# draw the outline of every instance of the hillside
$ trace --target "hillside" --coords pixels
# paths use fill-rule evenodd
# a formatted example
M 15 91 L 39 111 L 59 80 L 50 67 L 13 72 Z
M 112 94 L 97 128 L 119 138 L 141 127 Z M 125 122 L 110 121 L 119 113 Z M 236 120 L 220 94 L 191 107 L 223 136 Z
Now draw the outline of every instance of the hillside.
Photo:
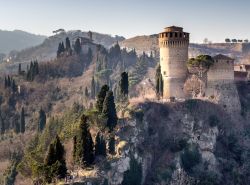
M 218 54 L 222 54 L 230 56 L 236 59 L 236 61 L 244 61 L 244 60 L 249 53 L 250 51 L 250 43 L 223 43 L 201 44 L 197 44 L 191 43 L 189 47 L 189 57 L 196 57 L 197 55 L 204 54 L 213 55 L 211 56 Z M 148 36 L 139 36 L 127 39 L 118 43 L 120 44 L 122 48 L 135 49 L 141 55 L 144 51 L 145 52 L 150 55 L 151 51 L 154 53 L 159 53 L 158 40 L 157 35 L 152 35 Z
M 18 51 L 34 46 L 38 45 L 42 43 L 46 37 L 47 36 L 37 35 L 33 34 L 19 30 L 10 31 L 0 30 L 0 41 L 1 39 L 0 46 L 0 53 L 4 53 L 7 54 L 11 51 L 14 50 Z
M 109 49 L 94 42 L 85 43 L 78 48 L 70 47 L 57 54 L 50 51 L 55 59 L 41 62 L 34 61 L 28 63 L 28 67 L 22 63 L 20 72 L 16 65 L 11 76 L 0 75 L 0 184 L 30 185 L 35 184 L 70 184 L 79 185 L 84 184 L 97 185 L 157 185 L 161 184 L 178 185 L 218 185 L 223 183 L 229 185 L 246 185 L 249 180 L 250 163 L 249 158 L 250 127 L 248 121 L 250 116 L 249 99 L 249 85 L 245 83 L 237 85 L 240 97 L 242 112 L 231 114 L 219 104 L 194 99 L 181 102 L 168 102 L 156 99 L 155 90 L 155 67 L 157 63 L 157 56 L 149 56 L 145 54 L 137 55 L 136 51 L 121 49 L 117 43 Z M 52 37 L 43 43 L 65 42 L 65 36 L 70 36 L 72 42 L 74 37 L 68 33 L 60 34 L 60 38 Z M 128 74 L 125 81 L 120 75 L 125 70 Z M 124 87 L 128 84 L 128 95 L 123 95 Z M 84 147 L 89 152 L 82 153 L 82 147 L 85 143 L 89 143 Z M 149 38 L 144 44 L 151 42 Z
M 39 45 L 29 48 L 23 50 L 19 52 L 9 56 L 10 57 L 12 62 L 19 62 L 23 63 L 24 62 L 28 62 L 31 60 L 36 59 L 40 62 L 41 61 L 45 61 L 53 59 L 56 57 L 56 50 L 57 52 L 59 42 L 62 42 L 67 36 L 72 42 L 78 37 L 89 37 L 87 32 L 83 32 L 79 30 L 74 31 L 62 32 L 61 33 L 51 36 L 45 39 L 44 42 Z M 115 42 L 120 41 L 124 40 L 124 38 L 119 36 L 115 36 L 113 37 L 107 34 L 102 34 L 94 32 L 92 37 L 94 43 L 103 45 L 107 48 L 110 48 Z

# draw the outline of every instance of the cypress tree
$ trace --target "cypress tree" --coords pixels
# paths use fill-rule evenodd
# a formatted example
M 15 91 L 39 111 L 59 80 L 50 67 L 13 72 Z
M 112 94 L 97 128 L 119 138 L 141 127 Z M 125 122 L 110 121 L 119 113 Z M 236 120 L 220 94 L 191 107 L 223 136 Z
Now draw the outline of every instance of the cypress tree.
M 45 165 L 49 167 L 50 169 L 49 171 L 51 176 L 54 177 L 64 178 L 66 176 L 67 170 L 65 159 L 65 151 L 63 146 L 58 135 L 57 135 L 54 141 L 50 144 L 47 155 L 44 161 Z
M 77 136 L 74 136 L 73 139 L 73 159 L 74 163 L 78 162 L 77 153 Z
M 24 108 L 22 107 L 20 118 L 20 132 L 23 133 L 25 132 L 25 119 Z
M 163 91 L 164 85 L 163 81 L 162 74 L 160 74 L 159 83 L 159 95 L 162 96 L 163 96 Z
M 101 155 L 106 157 L 106 152 L 107 154 L 106 149 L 106 142 L 104 137 L 102 135 L 101 138 Z
M 55 149 L 53 143 L 50 143 L 48 151 L 46 157 L 44 161 L 45 165 L 46 165 L 50 166 L 56 162 Z
M 99 131 L 98 133 L 95 140 L 95 156 L 102 155 L 102 156 L 106 156 L 106 144 L 105 140 L 103 136 L 102 137 Z
M 8 74 L 7 82 L 7 86 L 10 87 L 11 85 L 11 79 L 9 75 Z
M 14 79 L 13 78 L 11 85 L 11 87 L 14 94 L 17 90 L 17 86 Z
M 109 179 L 105 179 L 102 185 L 109 185 L 108 180 Z
M 160 83 L 159 85 L 160 81 L 159 81 L 161 74 L 161 67 L 158 63 L 156 70 L 155 80 L 156 84 L 156 94 L 159 95 L 160 91 Z
M 64 53 L 65 51 L 65 47 L 63 41 L 61 44 L 61 53 Z
M 92 137 L 89 131 L 88 119 L 84 114 L 81 119 L 80 130 L 80 134 L 79 139 L 77 145 L 77 155 L 79 158 L 80 164 L 83 166 L 90 166 L 94 161 L 94 150 Z
M 89 64 L 92 60 L 93 56 L 91 48 L 89 48 L 88 51 L 87 55 L 89 62 Z
M 89 96 L 88 88 L 86 86 L 85 88 L 85 97 L 88 98 Z
M 109 87 L 107 85 L 103 85 L 101 89 L 97 96 L 97 98 L 96 107 L 100 114 L 102 112 L 103 108 L 103 103 L 106 96 L 106 94 L 109 90 Z
M 61 43 L 59 43 L 57 51 L 57 58 L 60 57 L 61 51 Z
M 5 75 L 5 80 L 4 85 L 6 89 L 8 86 L 8 81 Z
M 19 63 L 18 70 L 18 74 L 21 75 L 21 70 L 22 72 L 21 67 L 21 63 Z
M 96 93 L 95 89 L 96 87 L 95 84 L 95 80 L 93 75 L 91 83 L 91 98 L 94 99 L 96 94 L 95 91 Z
M 38 131 L 41 132 L 42 132 L 46 124 L 46 115 L 42 108 L 41 108 L 39 112 L 39 116 Z
M 113 155 L 115 154 L 115 137 L 113 136 L 111 136 L 109 140 L 108 146 L 109 152 L 112 156 Z
M 81 51 L 81 45 L 80 40 L 78 37 L 75 42 L 74 49 L 77 55 L 80 55 Z
M 105 99 L 103 103 L 103 108 L 102 113 L 107 119 L 107 125 L 106 125 L 109 129 L 111 131 L 114 129 L 117 124 L 117 117 L 115 105 L 113 93 L 112 91 L 108 91 L 106 95 Z
M 121 96 L 122 94 L 124 97 L 128 95 L 128 88 L 129 84 L 128 79 L 128 73 L 124 72 L 121 74 L 120 89 Z
M 3 134 L 5 133 L 5 124 L 3 119 L 1 109 L 0 112 L 0 133 Z
M 18 122 L 15 122 L 15 131 L 14 129 L 15 133 L 19 134 L 17 133 L 20 133 L 20 122 L 16 121 Z
M 66 40 L 65 44 L 66 42 L 66 50 L 69 51 L 71 50 L 71 46 L 69 38 L 67 36 Z
M 101 139 L 100 132 L 98 132 L 95 139 L 95 156 L 101 155 Z
M 126 171 L 125 171 L 122 183 L 120 184 L 123 185 L 141 185 L 142 177 L 142 169 L 141 164 L 138 163 L 134 157 L 133 156 L 130 160 L 130 169 Z

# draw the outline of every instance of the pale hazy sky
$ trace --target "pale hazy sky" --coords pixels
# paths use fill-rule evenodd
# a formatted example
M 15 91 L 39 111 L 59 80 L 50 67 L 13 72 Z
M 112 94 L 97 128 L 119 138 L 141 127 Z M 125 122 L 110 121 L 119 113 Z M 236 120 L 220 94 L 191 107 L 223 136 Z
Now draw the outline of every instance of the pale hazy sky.
M 225 37 L 241 39 L 250 39 L 250 0 L 0 0 L 0 29 L 5 30 L 10 30 L 19 29 L 37 34 L 52 35 L 52 31 L 59 28 L 63 28 L 67 30 L 79 29 L 86 31 L 90 30 L 115 35 L 121 35 L 127 38 L 138 35 L 147 35 L 161 32 L 165 26 L 175 25 L 184 27 L 184 30 L 191 33 L 191 42 L 202 42 L 205 37 L 215 42 L 224 41 Z

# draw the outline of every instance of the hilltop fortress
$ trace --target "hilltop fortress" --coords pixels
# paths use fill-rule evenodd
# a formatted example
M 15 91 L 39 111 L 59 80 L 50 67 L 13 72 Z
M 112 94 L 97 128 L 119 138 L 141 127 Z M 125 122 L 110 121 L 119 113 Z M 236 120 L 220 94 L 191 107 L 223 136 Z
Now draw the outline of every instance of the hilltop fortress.
M 235 83 L 234 66 L 234 59 L 220 54 L 213 57 L 214 63 L 207 69 L 202 69 L 199 67 L 187 67 L 189 39 L 190 33 L 184 32 L 182 27 L 173 26 L 165 28 L 164 32 L 159 33 L 160 60 L 161 72 L 163 79 L 163 99 L 176 99 L 199 98 L 205 98 L 222 105 L 224 109 L 231 111 L 240 110 L 240 103 L 238 94 Z

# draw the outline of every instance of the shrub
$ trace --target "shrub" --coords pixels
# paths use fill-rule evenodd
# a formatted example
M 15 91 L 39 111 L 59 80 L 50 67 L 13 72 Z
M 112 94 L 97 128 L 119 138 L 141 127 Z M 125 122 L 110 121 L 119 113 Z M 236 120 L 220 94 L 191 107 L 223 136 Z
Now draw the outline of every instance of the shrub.
M 197 106 L 197 101 L 195 100 L 189 99 L 191 100 L 188 100 L 184 103 L 186 103 L 186 108 L 190 111 L 191 111 L 197 108 L 198 104 Z
M 122 185 L 141 185 L 142 177 L 142 168 L 141 164 L 138 163 L 135 158 L 132 157 L 130 161 L 130 169 L 124 172 L 124 176 L 123 178 Z
M 209 125 L 212 127 L 214 127 L 218 125 L 219 121 L 218 117 L 216 115 L 212 115 L 210 116 L 209 117 Z
M 181 162 L 182 166 L 186 172 L 191 173 L 192 173 L 193 169 L 194 166 L 198 165 L 201 161 L 201 154 L 200 154 L 197 146 L 189 146 L 191 147 L 186 147 L 182 153 L 181 156 Z

